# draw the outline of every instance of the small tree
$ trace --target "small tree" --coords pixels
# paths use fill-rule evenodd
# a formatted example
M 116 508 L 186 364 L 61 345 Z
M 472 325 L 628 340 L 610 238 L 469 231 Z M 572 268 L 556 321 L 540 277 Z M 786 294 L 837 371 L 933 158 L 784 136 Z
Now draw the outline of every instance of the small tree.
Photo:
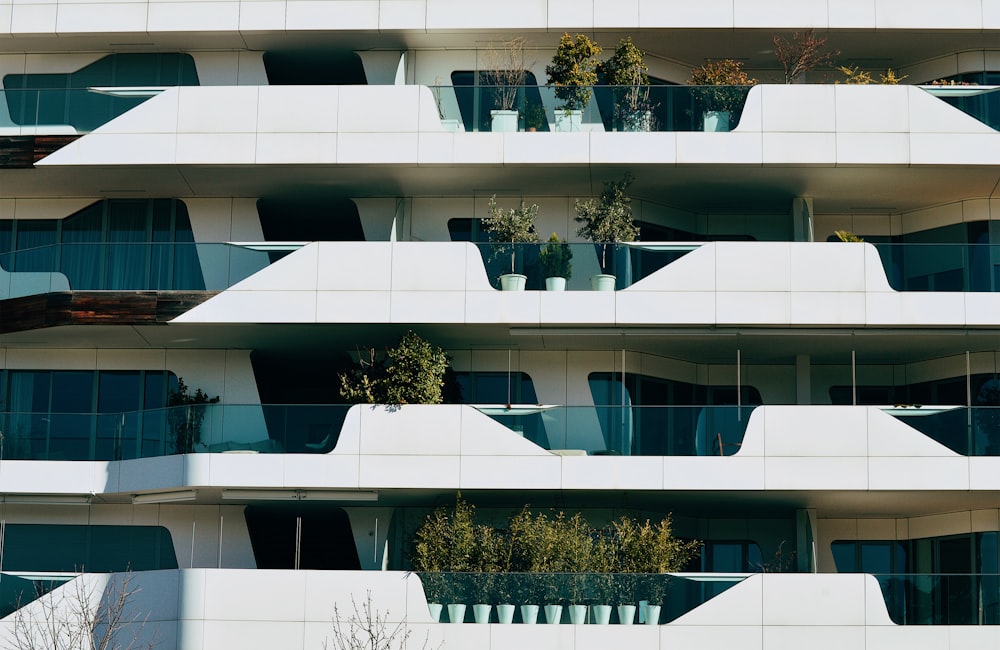
M 344 619 L 335 604 L 334 608 L 332 645 L 326 638 L 323 642 L 323 650 L 404 650 L 409 647 L 407 642 L 412 633 L 407 627 L 405 618 L 393 625 L 389 620 L 391 613 L 387 610 L 383 612 L 375 610 L 370 590 L 360 608 L 352 595 L 353 613 Z M 428 647 L 429 640 L 426 636 L 422 646 L 424 650 Z
M 607 272 L 607 247 L 609 243 L 628 242 L 634 241 L 638 238 L 639 230 L 633 219 L 630 203 L 630 198 L 626 195 L 626 191 L 635 179 L 627 172 L 621 181 L 605 181 L 603 191 L 598 201 L 592 199 L 582 202 L 577 200 L 575 204 L 576 221 L 582 224 L 578 231 L 579 235 L 593 242 L 601 245 L 601 272 Z
M 358 364 L 340 375 L 340 395 L 350 403 L 386 404 L 390 405 L 409 404 L 439 404 L 443 401 L 442 391 L 446 371 L 448 367 L 448 357 L 442 349 L 431 344 L 412 331 L 407 331 L 395 347 L 387 349 L 381 359 L 373 348 L 366 348 Z
M 497 42 L 491 42 L 488 46 L 486 52 L 487 71 L 490 77 L 490 83 L 495 84 L 494 91 L 495 105 L 497 110 L 514 110 L 518 94 L 525 84 L 526 76 L 526 49 L 527 41 L 522 37 L 515 37 L 508 40 Z
M 545 68 L 549 83 L 556 86 L 555 96 L 564 102 L 562 108 L 566 110 L 580 110 L 586 106 L 592 95 L 592 88 L 597 82 L 597 57 L 602 51 L 601 47 L 584 34 L 578 34 L 574 37 L 564 33 L 550 65 Z
M 782 66 L 786 85 L 792 83 L 802 75 L 818 67 L 831 64 L 834 58 L 840 54 L 840 50 L 826 50 L 827 37 L 817 35 L 813 28 L 808 31 L 794 33 L 790 41 L 778 35 L 773 37 L 775 55 Z
M 492 236 L 493 241 L 502 242 L 509 245 L 511 260 L 511 273 L 515 273 L 516 243 L 537 243 L 539 239 L 534 223 L 539 208 L 535 203 L 527 207 L 522 200 L 519 207 L 505 211 L 497 206 L 495 194 L 490 200 L 488 207 L 489 211 L 489 217 L 482 219 L 482 228 Z M 498 252 L 506 252 L 507 246 L 496 248 Z
M 561 277 L 568 280 L 572 274 L 571 260 L 573 256 L 571 248 L 565 241 L 560 239 L 554 231 L 540 253 L 540 264 L 546 277 Z
M 693 94 L 701 103 L 704 110 L 738 112 L 744 102 L 747 91 L 743 87 L 758 84 L 757 79 L 750 77 L 743 69 L 742 61 L 731 59 L 709 60 L 701 66 L 691 70 L 691 78 L 688 83 L 700 87 L 693 90 Z
M 205 405 L 220 402 L 219 396 L 209 398 L 207 394 L 199 388 L 194 393 L 190 393 L 189 388 L 185 383 L 182 378 L 178 378 L 178 388 L 169 392 L 167 398 L 167 420 L 174 437 L 175 453 L 193 453 L 196 445 L 201 443 L 201 431 L 206 411 Z
M 124 574 L 111 574 L 102 593 L 98 594 L 95 588 L 89 584 L 88 574 L 80 574 L 71 582 L 17 609 L 13 614 L 12 637 L 12 648 L 20 650 L 152 650 L 157 644 L 155 636 L 144 633 L 150 612 L 138 612 L 132 602 L 140 590 L 132 584 L 133 574 L 127 570 Z
M 648 68 L 644 60 L 645 52 L 634 45 L 630 36 L 619 42 L 612 57 L 599 66 L 604 75 L 604 83 L 614 87 L 615 100 L 615 117 L 622 121 L 627 128 L 637 128 L 643 120 L 642 113 L 650 109 Z

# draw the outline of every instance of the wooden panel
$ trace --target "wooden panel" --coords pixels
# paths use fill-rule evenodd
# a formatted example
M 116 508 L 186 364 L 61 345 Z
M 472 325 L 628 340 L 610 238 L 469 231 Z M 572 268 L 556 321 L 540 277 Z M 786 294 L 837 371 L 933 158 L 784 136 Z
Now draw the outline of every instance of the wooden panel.
M 16 169 L 31 168 L 34 163 L 80 137 L 79 135 L 58 135 L 48 136 L 41 135 L 37 136 L 0 136 L 0 168 Z
M 81 291 L 43 294 L 0 301 L 0 334 L 65 325 L 147 325 L 164 324 L 211 297 L 218 292 L 86 292 Z

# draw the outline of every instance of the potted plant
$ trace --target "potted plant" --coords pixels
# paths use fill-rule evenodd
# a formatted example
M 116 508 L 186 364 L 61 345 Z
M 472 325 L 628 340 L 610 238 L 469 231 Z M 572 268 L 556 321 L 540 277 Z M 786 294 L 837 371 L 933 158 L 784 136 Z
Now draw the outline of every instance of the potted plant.
M 582 224 L 578 232 L 579 235 L 600 246 L 600 258 L 601 274 L 592 276 L 591 281 L 593 290 L 615 290 L 616 275 L 609 273 L 608 256 L 608 246 L 615 243 L 636 241 L 640 230 L 633 220 L 629 197 L 625 193 L 634 179 L 627 172 L 621 181 L 605 181 L 603 191 L 598 201 L 592 199 L 582 202 L 577 200 L 575 204 L 576 215 L 575 220 Z
M 514 132 L 518 130 L 518 119 L 519 115 L 516 105 L 519 94 L 523 91 L 526 78 L 526 67 L 525 58 L 526 40 L 521 36 L 497 43 L 491 42 L 486 51 L 486 59 L 489 82 L 493 84 L 494 102 L 494 109 L 490 111 L 491 119 L 491 132 Z
M 530 101 L 526 104 L 525 117 L 525 129 L 529 132 L 537 132 L 545 129 L 547 125 L 546 116 L 544 107 L 540 102 L 534 101 Z
M 573 255 L 570 247 L 565 240 L 561 240 L 554 231 L 540 253 L 540 264 L 545 275 L 546 291 L 565 291 L 566 283 L 571 276 L 572 265 L 571 260 Z
M 442 390 L 448 366 L 448 357 L 442 349 L 431 344 L 412 331 L 407 331 L 394 348 L 388 348 L 381 357 L 374 348 L 366 348 L 367 358 L 362 357 L 353 367 L 340 375 L 340 395 L 349 403 L 398 405 L 403 404 L 440 404 L 443 400 Z
M 564 32 L 551 63 L 545 70 L 548 77 L 548 83 L 555 86 L 555 96 L 563 103 L 555 110 L 555 131 L 577 131 L 581 130 L 583 110 L 592 98 L 592 88 L 597 82 L 597 57 L 602 50 L 599 45 L 583 34 L 577 34 L 574 38 Z
M 650 131 L 652 118 L 651 107 L 649 100 L 649 79 L 647 74 L 648 68 L 644 60 L 645 52 L 636 47 L 629 36 L 620 41 L 612 57 L 600 66 L 606 84 L 613 87 L 614 102 L 614 122 L 617 128 L 623 131 Z
M 731 59 L 710 60 L 700 67 L 692 69 L 689 84 L 699 86 L 692 93 L 702 110 L 704 131 L 729 131 L 733 122 L 732 115 L 740 113 L 747 94 L 747 87 L 756 84 L 757 80 L 748 76 L 743 69 L 743 62 Z
M 201 444 L 201 431 L 206 411 L 206 405 L 220 402 L 219 395 L 211 398 L 199 388 L 192 394 L 182 378 L 178 378 L 178 385 L 176 390 L 169 391 L 167 398 L 167 420 L 174 437 L 175 453 L 193 453 L 197 445 Z
M 496 255 L 504 255 L 508 250 L 510 255 L 510 272 L 500 275 L 501 289 L 507 291 L 524 291 L 526 275 L 516 273 L 516 255 L 519 243 L 537 243 L 539 239 L 534 223 L 539 208 L 535 203 L 527 207 L 522 200 L 519 207 L 505 211 L 498 207 L 495 194 L 489 201 L 489 217 L 482 220 L 483 229 L 491 235 L 492 242 L 504 242 L 493 249 Z

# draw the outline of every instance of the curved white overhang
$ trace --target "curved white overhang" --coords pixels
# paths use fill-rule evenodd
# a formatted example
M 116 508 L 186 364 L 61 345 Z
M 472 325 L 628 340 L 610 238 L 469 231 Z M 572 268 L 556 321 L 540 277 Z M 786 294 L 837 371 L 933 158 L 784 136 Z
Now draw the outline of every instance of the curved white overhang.
M 267 86 L 189 87 L 170 89 L 41 160 L 32 174 L 19 176 L 17 196 L 92 195 L 106 192 L 175 196 L 257 196 L 287 193 L 291 187 L 343 192 L 355 196 L 430 196 L 468 194 L 471 188 L 514 188 L 525 194 L 595 195 L 602 181 L 632 170 L 635 196 L 672 205 L 715 205 L 720 182 L 746 195 L 810 196 L 821 213 L 847 212 L 858 206 L 890 206 L 893 213 L 975 197 L 990 197 L 996 192 L 1000 159 L 1000 134 L 937 98 L 913 86 L 765 85 L 752 88 L 739 126 L 730 133 L 678 132 L 628 133 L 613 132 L 529 133 L 450 132 L 442 128 L 432 92 L 422 86 L 318 87 Z
M 679 494 L 738 493 L 835 509 L 847 502 L 854 511 L 877 511 L 892 506 L 900 513 L 924 514 L 952 507 L 990 507 L 1000 489 L 1000 457 L 962 457 L 876 407 L 826 406 L 761 406 L 751 412 L 740 451 L 730 456 L 597 456 L 550 453 L 469 406 L 436 406 L 354 406 L 349 413 L 336 448 L 328 454 L 204 453 L 110 462 L 4 461 L 0 466 L 0 493 L 11 495 L 96 495 L 94 499 L 194 489 L 200 502 L 227 499 L 226 490 L 237 490 L 237 497 L 253 502 L 255 489 L 268 498 L 281 491 L 287 499 L 298 498 L 297 490 L 346 502 L 371 502 L 385 492 L 418 489 L 451 492 L 457 490 L 512 491 L 533 490 L 668 492 Z M 914 502 L 912 493 L 929 495 Z M 908 498 L 904 504 L 892 495 Z
M 736 326 L 743 325 L 869 327 L 989 327 L 1000 323 L 1000 293 L 900 292 L 890 289 L 879 254 L 871 244 L 768 242 L 709 242 L 622 291 L 504 292 L 491 288 L 480 251 L 472 244 L 456 242 L 321 242 L 310 244 L 172 320 L 174 324 L 267 323 L 348 323 L 496 325 L 543 327 L 566 325 L 621 326 Z M 582 259 L 573 261 L 577 269 L 584 268 Z

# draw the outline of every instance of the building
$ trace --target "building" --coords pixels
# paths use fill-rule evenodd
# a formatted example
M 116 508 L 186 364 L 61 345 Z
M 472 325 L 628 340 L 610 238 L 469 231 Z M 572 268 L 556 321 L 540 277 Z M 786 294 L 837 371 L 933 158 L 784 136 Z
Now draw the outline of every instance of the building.
M 349 611 L 352 597 L 407 621 L 414 642 L 457 648 L 944 648 L 1000 648 L 1000 564 L 999 297 L 999 135 L 1000 6 L 993 0 L 670 3 L 653 0 L 258 0 L 35 3 L 0 2 L 0 400 L 0 586 L 9 636 L 24 585 L 91 585 L 98 598 L 109 573 L 132 570 L 136 611 L 151 614 L 144 631 L 169 648 L 318 648 L 330 636 L 332 611 Z M 625 512 L 646 518 L 672 513 L 677 534 L 705 541 L 700 565 L 674 579 L 686 586 L 657 625 L 456 625 L 432 622 L 419 578 L 407 572 L 410 535 L 431 508 L 453 502 L 457 490 L 497 519 L 525 504 L 582 512 L 599 524 Z M 364 346 L 389 347 L 410 329 L 448 350 L 461 392 L 458 404 L 379 407 L 339 404 L 338 375 Z M 627 35 L 648 54 L 650 98 L 631 125 L 622 121 L 620 95 L 599 85 L 575 125 L 563 125 L 565 99 L 546 86 L 545 70 L 563 33 L 586 33 L 610 51 Z M 522 252 L 527 291 L 499 291 L 500 267 L 479 223 L 493 194 L 503 208 L 536 203 L 538 230 L 572 242 L 572 274 L 567 291 L 543 291 L 537 248 Z M 641 241 L 614 247 L 615 291 L 590 291 L 602 250 L 578 237 L 574 205 L 626 174 Z M 829 66 L 784 85 L 772 38 L 814 27 L 843 65 L 907 76 L 900 85 L 849 85 Z M 763 83 L 741 91 L 728 130 L 706 131 L 706 99 L 686 83 L 694 66 L 734 58 Z M 507 131 L 492 122 L 490 44 L 524 36 L 528 75 Z M 859 234 L 864 244 L 835 242 L 837 229 Z M 19 611 L 43 612 L 48 595 Z M 979 84 L 929 86 L 936 79 Z

